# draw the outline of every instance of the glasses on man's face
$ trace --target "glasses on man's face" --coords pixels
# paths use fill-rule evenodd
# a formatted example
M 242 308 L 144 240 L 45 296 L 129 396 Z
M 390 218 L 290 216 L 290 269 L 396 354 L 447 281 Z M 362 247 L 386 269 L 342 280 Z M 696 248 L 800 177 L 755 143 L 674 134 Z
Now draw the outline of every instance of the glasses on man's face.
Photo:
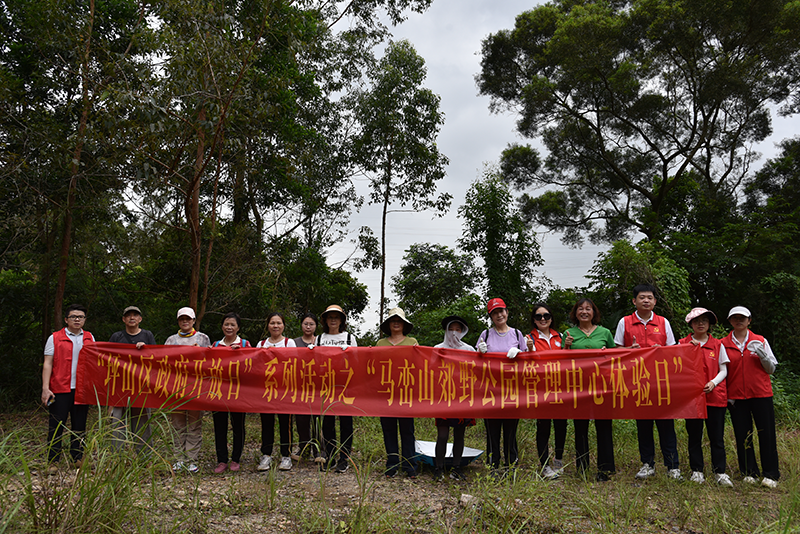
M 71 315 L 66 317 L 68 318 L 66 319 L 76 321 L 85 320 L 86 318 L 85 316 L 81 316 Z
M 536 321 L 549 320 L 553 317 L 550 313 L 546 313 L 544 314 L 536 314 L 535 313 L 534 318 Z

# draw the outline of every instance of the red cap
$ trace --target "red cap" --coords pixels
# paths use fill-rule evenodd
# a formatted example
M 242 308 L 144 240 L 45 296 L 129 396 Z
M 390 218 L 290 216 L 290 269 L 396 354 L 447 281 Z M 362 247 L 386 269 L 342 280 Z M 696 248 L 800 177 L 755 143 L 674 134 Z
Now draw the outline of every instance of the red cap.
M 493 298 L 488 302 L 487 307 L 487 312 L 489 315 L 496 309 L 507 308 L 505 302 L 500 298 Z

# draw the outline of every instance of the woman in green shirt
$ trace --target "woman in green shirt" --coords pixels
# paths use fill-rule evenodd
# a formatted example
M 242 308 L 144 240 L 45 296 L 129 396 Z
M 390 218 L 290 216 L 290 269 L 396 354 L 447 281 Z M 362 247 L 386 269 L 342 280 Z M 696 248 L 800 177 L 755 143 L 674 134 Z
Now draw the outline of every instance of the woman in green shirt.
M 570 319 L 572 323 L 578 325 L 567 330 L 563 335 L 565 349 L 598 349 L 615 348 L 614 336 L 608 329 L 600 325 L 600 312 L 596 305 L 588 298 L 579 300 L 573 307 L 570 313 Z M 597 439 L 597 454 L 598 472 L 596 476 L 596 481 L 608 481 L 610 475 L 615 472 L 612 420 L 595 420 L 595 424 Z M 588 430 L 589 420 L 574 420 L 576 451 L 576 462 L 579 469 L 583 474 L 589 467 L 589 447 Z
M 381 417 L 380 419 L 387 456 L 385 476 L 390 478 L 395 476 L 401 465 L 400 449 L 402 449 L 402 467 L 409 478 L 416 478 L 416 454 L 413 418 Z M 407 320 L 404 312 L 400 307 L 389 310 L 387 319 L 380 325 L 381 331 L 387 335 L 376 343 L 376 347 L 397 346 L 414 346 L 418 345 L 417 339 L 407 336 L 413 328 L 413 324 Z M 398 429 L 400 437 L 400 447 L 398 447 Z

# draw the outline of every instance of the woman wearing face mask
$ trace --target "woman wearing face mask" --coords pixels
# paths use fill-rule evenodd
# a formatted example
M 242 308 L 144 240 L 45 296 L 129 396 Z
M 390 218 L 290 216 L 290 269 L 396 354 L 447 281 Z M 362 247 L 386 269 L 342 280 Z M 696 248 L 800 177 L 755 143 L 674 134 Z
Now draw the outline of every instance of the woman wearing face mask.
M 561 419 L 552 420 L 548 419 L 538 419 L 536 434 L 537 450 L 542 470 L 541 474 L 544 479 L 551 480 L 558 478 L 563 470 L 563 456 L 565 445 L 567 429 L 567 420 Z M 552 328 L 553 318 L 550 308 L 545 303 L 538 303 L 533 306 L 531 318 L 532 328 L 530 335 L 526 336 L 526 340 L 529 351 L 546 351 L 562 349 L 562 339 L 560 333 Z M 549 441 L 551 429 L 551 423 L 555 430 L 555 445 L 554 456 L 552 460 L 553 468 L 549 464 L 550 457 L 549 446 Z
M 284 337 L 285 325 L 283 315 L 274 311 L 267 318 L 269 338 L 261 341 L 257 344 L 257 348 L 283 348 L 296 346 L 294 340 Z M 274 443 L 274 426 L 275 414 L 261 413 L 262 441 L 261 448 L 262 456 L 257 467 L 257 471 L 268 471 L 272 464 L 271 456 Z M 292 460 L 290 456 L 291 438 L 291 414 L 278 414 L 281 458 L 278 470 L 292 470 Z
M 476 419 L 456 418 L 436 418 L 435 422 L 437 429 L 437 440 L 435 450 L 435 467 L 434 478 L 439 481 L 444 477 L 445 459 L 450 427 L 452 427 L 454 440 L 452 450 L 453 466 L 450 472 L 450 478 L 454 480 L 463 480 L 464 476 L 461 468 L 461 464 L 465 442 L 465 429 L 476 424 Z M 469 330 L 465 320 L 458 316 L 448 316 L 442 320 L 442 326 L 445 332 L 444 341 L 433 348 L 444 348 L 471 351 L 476 351 L 473 347 L 461 341 Z

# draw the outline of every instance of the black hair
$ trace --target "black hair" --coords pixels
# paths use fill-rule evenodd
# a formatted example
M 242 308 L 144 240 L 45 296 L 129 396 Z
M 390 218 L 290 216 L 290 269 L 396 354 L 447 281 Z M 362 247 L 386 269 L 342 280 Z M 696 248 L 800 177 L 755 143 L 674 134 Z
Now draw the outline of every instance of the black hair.
M 71 311 L 79 311 L 84 313 L 84 315 L 88 315 L 88 311 L 86 307 L 82 305 L 78 304 L 73 304 L 68 307 L 64 313 L 64 317 L 70 316 L 69 315 Z
M 224 324 L 226 319 L 234 319 L 236 322 L 238 327 L 241 327 L 241 319 L 239 315 L 237 313 L 233 312 L 228 312 L 223 318 L 222 324 Z
M 656 288 L 652 285 L 648 284 L 639 284 L 632 289 L 633 297 L 636 298 L 638 294 L 644 292 L 648 292 L 652 293 L 655 297 L 657 292 Z
M 285 319 L 283 314 L 279 312 L 272 312 L 268 314 L 268 315 L 266 320 L 268 324 L 272 318 L 276 316 L 280 317 L 285 326 Z
M 572 323 L 578 326 L 580 323 L 576 316 L 577 310 L 581 305 L 588 302 L 591 306 L 593 310 L 592 324 L 597 325 L 600 323 L 601 315 L 599 310 L 595 303 L 591 299 L 587 298 L 582 298 L 576 302 L 571 311 L 569 316 Z
M 327 312 L 328 314 L 335 313 L 339 314 L 341 321 L 339 328 L 339 334 L 346 332 L 346 317 L 344 313 L 337 310 L 332 310 Z M 326 318 L 321 321 L 322 323 L 323 333 L 329 333 L 329 329 Z
M 306 318 L 310 318 L 314 321 L 316 325 L 319 325 L 319 321 L 317 317 L 314 313 L 310 312 L 306 312 L 308 313 L 303 314 L 300 319 L 300 323 L 302 324 Z
M 538 308 L 543 308 L 552 316 L 553 314 L 550 308 L 547 304 L 539 302 L 534 304 L 532 308 L 531 315 L 531 325 L 532 329 L 537 329 L 536 322 L 534 317 Z

